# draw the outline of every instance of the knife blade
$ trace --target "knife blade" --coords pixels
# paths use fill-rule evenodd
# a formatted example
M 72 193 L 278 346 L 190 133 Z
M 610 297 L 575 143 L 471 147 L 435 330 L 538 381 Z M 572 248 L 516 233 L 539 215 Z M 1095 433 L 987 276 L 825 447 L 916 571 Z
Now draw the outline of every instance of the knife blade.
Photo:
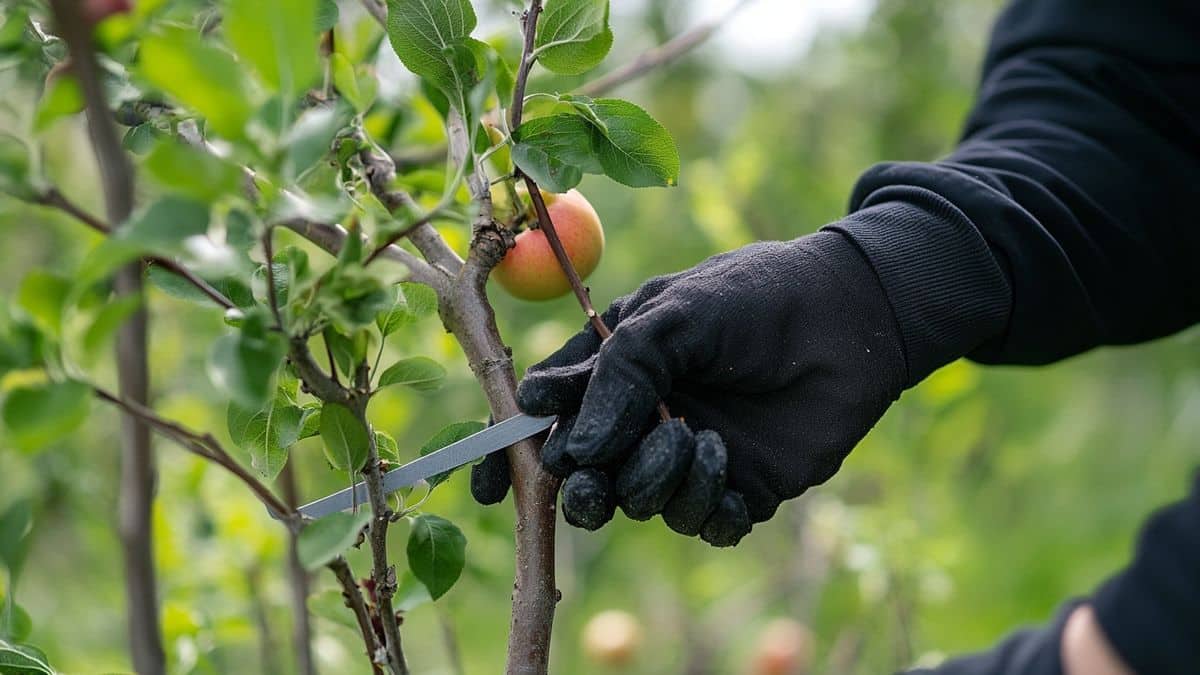
M 385 493 L 389 494 L 441 473 L 455 469 L 491 453 L 505 448 L 551 427 L 556 420 L 556 416 L 533 416 L 518 414 L 384 474 L 383 483 Z M 304 517 L 317 519 L 335 512 L 348 510 L 355 504 L 363 505 L 368 504 L 368 494 L 365 482 L 359 482 L 352 488 L 346 488 L 302 506 L 298 510 Z

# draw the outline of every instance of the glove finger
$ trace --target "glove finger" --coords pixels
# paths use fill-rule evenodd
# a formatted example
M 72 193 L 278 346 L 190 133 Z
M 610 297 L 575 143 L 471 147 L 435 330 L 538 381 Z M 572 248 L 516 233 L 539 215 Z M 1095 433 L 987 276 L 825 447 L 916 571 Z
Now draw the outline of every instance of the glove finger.
M 715 547 L 729 547 L 734 546 L 746 535 L 751 531 L 751 522 L 747 508 L 741 494 L 731 490 L 726 490 L 717 508 L 705 522 L 700 531 L 701 539 Z
M 471 467 L 471 493 L 475 500 L 483 505 L 490 505 L 502 502 L 508 492 L 511 485 L 511 478 L 509 461 L 506 452 L 502 450 L 487 455 L 482 462 Z
M 580 332 L 573 336 L 557 351 L 542 361 L 528 368 L 518 387 L 517 396 L 519 406 L 525 413 L 542 415 L 557 414 L 578 408 L 583 397 L 594 365 L 594 359 L 603 341 L 589 322 Z M 615 325 L 620 313 L 620 307 L 615 303 L 602 317 L 610 328 Z
M 693 434 L 681 419 L 673 419 L 659 425 L 649 433 L 621 467 L 616 480 L 617 502 L 628 517 L 635 520 L 645 520 L 662 511 L 667 502 L 687 477 L 694 453 L 695 441 Z
M 717 432 L 706 430 L 695 434 L 695 451 L 686 479 L 662 510 L 663 521 L 673 530 L 686 536 L 693 536 L 699 533 L 705 521 L 719 506 L 725 486 L 728 455 L 724 444 Z
M 617 506 L 611 478 L 602 470 L 595 468 L 584 468 L 573 473 L 565 480 L 561 489 L 562 511 L 567 522 L 573 526 L 592 531 L 598 529 L 613 518 Z
M 648 316 L 637 319 L 643 326 L 636 329 L 619 328 L 600 350 L 592 375 L 581 403 L 577 421 L 568 438 L 567 452 L 583 466 L 611 465 L 621 458 L 622 452 L 634 445 L 643 434 L 643 421 L 652 414 L 658 401 L 669 385 L 667 366 L 658 351 L 662 338 L 661 334 L 670 332 L 674 322 Z
M 549 437 L 543 445 L 541 451 L 541 461 L 545 469 L 557 478 L 565 479 L 577 469 L 577 464 L 573 458 L 565 452 L 567 439 L 576 419 L 575 415 L 561 416 L 556 423 Z

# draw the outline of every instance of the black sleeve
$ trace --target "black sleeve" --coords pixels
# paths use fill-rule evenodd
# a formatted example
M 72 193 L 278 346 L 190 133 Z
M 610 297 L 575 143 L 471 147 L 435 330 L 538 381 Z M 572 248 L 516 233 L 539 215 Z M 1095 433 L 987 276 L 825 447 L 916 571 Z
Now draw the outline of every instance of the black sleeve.
M 871 260 L 888 293 L 904 338 L 913 383 L 944 363 L 966 354 L 981 362 L 1035 364 L 1057 360 L 1100 345 L 1142 342 L 1177 331 L 1200 320 L 1200 277 L 1195 259 L 1200 249 L 1200 4 L 1191 0 L 1132 2 L 1125 0 L 1018 0 L 1005 11 L 995 27 L 976 104 L 958 148 L 942 162 L 880 164 L 862 177 L 853 195 L 850 216 L 829 227 L 852 237 Z

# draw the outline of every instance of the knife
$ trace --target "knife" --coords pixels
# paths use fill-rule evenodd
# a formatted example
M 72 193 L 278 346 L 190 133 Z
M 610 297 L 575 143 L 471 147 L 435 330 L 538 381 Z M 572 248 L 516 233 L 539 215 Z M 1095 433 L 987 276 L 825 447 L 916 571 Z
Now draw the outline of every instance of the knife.
M 491 453 L 508 447 L 551 427 L 556 420 L 556 416 L 533 416 L 518 414 L 388 472 L 383 477 L 384 491 L 388 494 L 430 478 L 435 475 L 458 468 Z M 298 510 L 301 515 L 307 518 L 317 519 L 336 512 L 348 510 L 355 504 L 368 504 L 368 494 L 365 482 L 359 482 L 351 488 L 346 488 L 302 506 Z

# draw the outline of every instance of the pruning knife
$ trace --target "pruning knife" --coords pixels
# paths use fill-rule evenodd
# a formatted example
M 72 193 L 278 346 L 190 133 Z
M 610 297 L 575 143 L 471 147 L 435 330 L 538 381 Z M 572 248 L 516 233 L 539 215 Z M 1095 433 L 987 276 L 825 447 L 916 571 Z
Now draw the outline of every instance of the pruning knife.
M 557 421 L 557 416 L 533 416 L 519 414 L 493 425 L 481 431 L 414 460 L 384 474 L 383 483 L 385 493 L 389 494 L 437 475 L 458 468 L 496 451 L 501 450 L 550 428 Z M 346 488 L 302 506 L 298 510 L 301 515 L 307 518 L 317 519 L 336 512 L 349 510 L 356 504 L 368 504 L 368 494 L 365 482 L 360 482 L 350 488 Z M 274 518 L 279 519 L 278 514 L 271 513 Z

